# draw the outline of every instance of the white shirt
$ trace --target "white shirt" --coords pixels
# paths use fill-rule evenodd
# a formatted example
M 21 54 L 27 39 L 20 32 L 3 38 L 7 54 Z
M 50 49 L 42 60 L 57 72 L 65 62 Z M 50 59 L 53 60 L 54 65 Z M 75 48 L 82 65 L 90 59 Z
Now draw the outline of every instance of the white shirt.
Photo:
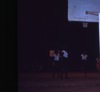
M 86 54 L 81 54 L 82 60 L 87 60 L 88 55 Z
M 54 61 L 59 61 L 59 55 L 54 54 Z
M 68 54 L 67 51 L 63 50 L 62 49 L 63 54 L 64 52 L 63 57 L 68 58 Z

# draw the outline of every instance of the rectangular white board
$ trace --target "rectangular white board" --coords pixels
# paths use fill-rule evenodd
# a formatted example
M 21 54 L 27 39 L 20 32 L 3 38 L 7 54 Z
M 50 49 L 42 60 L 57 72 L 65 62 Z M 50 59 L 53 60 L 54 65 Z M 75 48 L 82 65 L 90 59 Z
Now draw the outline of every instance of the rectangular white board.
M 96 12 L 99 13 L 100 11 L 100 0 L 68 0 L 68 21 L 73 21 L 88 22 L 99 22 L 99 18 L 98 15 L 88 14 L 86 14 L 86 11 L 92 12 Z

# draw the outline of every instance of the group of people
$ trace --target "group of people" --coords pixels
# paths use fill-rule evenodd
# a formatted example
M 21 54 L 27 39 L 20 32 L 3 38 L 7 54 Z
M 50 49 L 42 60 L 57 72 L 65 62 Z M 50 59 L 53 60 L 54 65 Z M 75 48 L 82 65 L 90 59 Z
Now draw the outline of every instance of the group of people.
M 53 69 L 52 76 L 54 77 L 58 76 L 56 77 L 63 78 L 68 78 L 68 72 L 69 66 L 68 53 L 66 50 L 60 50 L 62 51 L 59 50 L 57 51 L 55 51 L 53 58 L 53 62 L 52 63 Z M 87 61 L 87 57 L 89 56 L 85 53 L 83 53 L 79 56 L 81 56 L 81 68 L 84 72 L 86 76 Z
M 68 64 L 68 52 L 64 50 L 60 51 L 55 51 L 54 55 L 53 64 L 53 76 L 54 78 L 56 73 L 58 78 L 59 77 L 63 78 L 63 73 L 64 73 L 66 78 L 67 78 L 67 74 Z

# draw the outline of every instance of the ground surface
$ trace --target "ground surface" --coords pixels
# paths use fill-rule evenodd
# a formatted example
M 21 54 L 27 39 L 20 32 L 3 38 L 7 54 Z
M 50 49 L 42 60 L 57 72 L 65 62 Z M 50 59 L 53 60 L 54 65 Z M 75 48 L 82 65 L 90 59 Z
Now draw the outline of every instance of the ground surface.
M 100 92 L 100 78 L 98 74 L 96 73 L 88 73 L 86 78 L 83 73 L 69 73 L 68 76 L 69 78 L 68 79 L 52 78 L 51 73 L 26 73 L 24 74 L 19 74 L 18 89 L 19 91 L 17 92 Z

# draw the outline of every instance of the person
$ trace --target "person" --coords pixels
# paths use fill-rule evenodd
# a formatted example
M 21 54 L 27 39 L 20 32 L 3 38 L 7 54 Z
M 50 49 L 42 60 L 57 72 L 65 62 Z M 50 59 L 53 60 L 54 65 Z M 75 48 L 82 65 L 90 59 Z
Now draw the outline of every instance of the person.
M 49 58 L 48 67 L 51 72 L 53 71 L 53 67 L 54 57 L 54 50 L 50 50 L 49 53 Z
M 61 61 L 60 59 L 61 65 L 61 78 L 63 78 L 63 73 L 65 76 L 65 78 L 68 78 L 67 71 L 68 73 L 68 52 L 66 50 L 62 50 L 61 53 Z
M 81 55 L 81 68 L 84 73 L 85 73 L 85 78 L 87 75 L 87 66 L 88 62 L 87 61 L 88 56 L 84 51 Z
M 59 76 L 59 52 L 57 51 L 56 50 L 54 54 L 53 67 L 53 71 L 52 76 L 55 77 L 56 77 L 56 73 L 58 78 Z
M 96 59 L 96 69 L 100 77 L 100 58 L 98 56 Z

